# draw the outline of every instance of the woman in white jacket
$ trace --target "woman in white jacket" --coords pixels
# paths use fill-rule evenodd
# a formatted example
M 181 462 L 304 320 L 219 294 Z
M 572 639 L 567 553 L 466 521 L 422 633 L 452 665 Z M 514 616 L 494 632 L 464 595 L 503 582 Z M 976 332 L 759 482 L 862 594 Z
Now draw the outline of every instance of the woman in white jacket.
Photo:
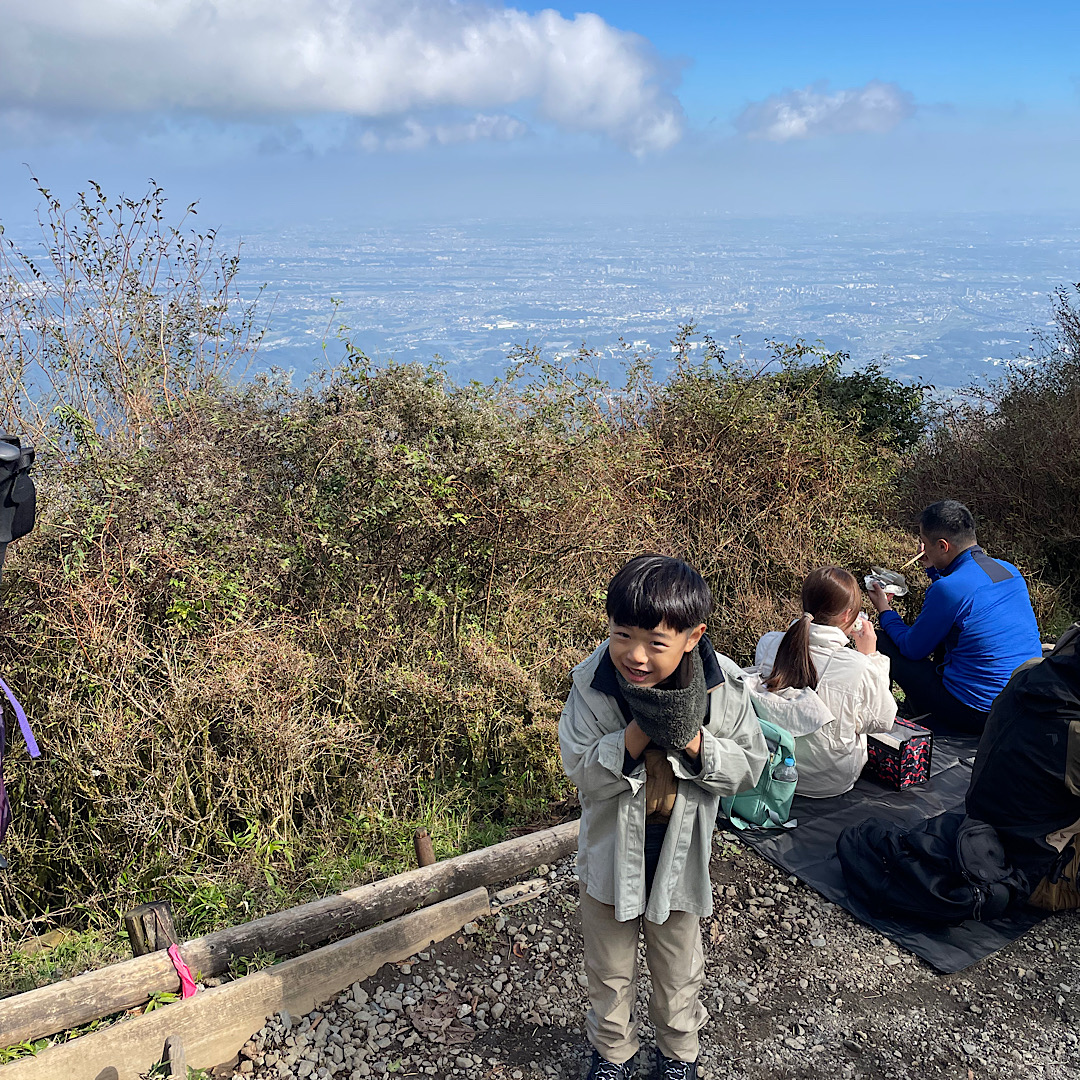
M 799 794 L 823 799 L 851 790 L 867 761 L 867 734 L 892 729 L 897 704 L 891 694 L 889 658 L 878 652 L 876 634 L 870 620 L 860 614 L 861 595 L 856 577 L 840 567 L 825 567 L 809 573 L 801 589 L 802 615 L 784 632 L 767 632 L 758 643 L 749 686 L 757 704 L 768 718 L 795 736 Z M 856 649 L 846 648 L 850 637 Z

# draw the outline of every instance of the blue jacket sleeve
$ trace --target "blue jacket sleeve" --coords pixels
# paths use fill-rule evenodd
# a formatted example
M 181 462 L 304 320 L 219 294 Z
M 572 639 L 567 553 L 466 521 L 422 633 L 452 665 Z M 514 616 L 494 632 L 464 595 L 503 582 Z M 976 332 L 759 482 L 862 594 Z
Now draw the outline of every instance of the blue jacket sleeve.
M 944 640 L 955 623 L 959 607 L 958 602 L 938 583 L 934 582 L 926 592 L 922 609 L 910 628 L 895 611 L 888 609 L 881 614 L 880 621 L 881 626 L 904 656 L 910 659 L 922 659 L 928 657 Z

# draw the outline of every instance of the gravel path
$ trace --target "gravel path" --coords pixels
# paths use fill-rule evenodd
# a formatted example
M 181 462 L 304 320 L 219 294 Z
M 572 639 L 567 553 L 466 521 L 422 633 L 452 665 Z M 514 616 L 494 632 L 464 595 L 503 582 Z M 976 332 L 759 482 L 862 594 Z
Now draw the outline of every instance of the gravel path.
M 1080 1014 L 1080 922 L 1071 914 L 1052 917 L 1007 949 L 956 975 L 943 977 L 737 843 L 718 833 L 712 868 L 717 914 L 702 924 L 708 965 L 704 1000 L 713 1018 L 703 1034 L 702 1075 L 713 1080 L 887 1080 L 1028 1080 L 1080 1080 L 1080 1038 L 1074 1030 Z M 586 1003 L 572 859 L 538 870 L 539 880 L 507 892 L 513 904 L 403 964 L 389 965 L 306 1017 L 277 1016 L 244 1047 L 235 1077 L 247 1080 L 354 1080 L 386 1076 L 471 1077 L 480 1080 L 580 1080 L 586 1058 L 583 1019 Z M 650 1076 L 653 1050 L 645 1009 L 647 978 L 643 978 L 639 1006 L 646 1044 L 639 1058 L 639 1077 Z

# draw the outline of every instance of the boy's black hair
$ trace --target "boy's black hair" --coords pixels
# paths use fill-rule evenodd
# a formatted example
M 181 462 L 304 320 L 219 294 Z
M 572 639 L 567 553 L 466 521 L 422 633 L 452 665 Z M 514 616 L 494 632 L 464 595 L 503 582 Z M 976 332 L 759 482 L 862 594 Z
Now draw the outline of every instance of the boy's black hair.
M 968 508 L 957 500 L 942 500 L 928 506 L 920 514 L 920 527 L 924 536 L 929 539 L 946 539 L 952 544 L 976 542 L 975 520 Z
M 618 572 L 609 584 L 605 608 L 610 619 L 619 625 L 653 630 L 662 623 L 675 631 L 684 632 L 706 622 L 713 605 L 711 591 L 701 575 L 686 563 L 676 558 L 655 554 L 646 554 L 635 557 Z

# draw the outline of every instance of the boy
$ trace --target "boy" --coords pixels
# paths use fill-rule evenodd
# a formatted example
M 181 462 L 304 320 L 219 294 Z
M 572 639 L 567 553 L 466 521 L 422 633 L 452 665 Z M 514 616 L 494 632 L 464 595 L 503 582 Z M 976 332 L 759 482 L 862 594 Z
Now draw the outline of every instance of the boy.
M 573 686 L 560 721 L 560 747 L 565 771 L 578 788 L 582 811 L 579 839 L 580 910 L 590 1003 L 586 1027 L 593 1054 L 589 1080 L 630 1080 L 639 1043 L 634 1015 L 638 926 L 643 929 L 653 990 L 648 1012 L 656 1030 L 661 1080 L 696 1080 L 700 1030 L 709 1016 L 697 997 L 705 974 L 699 920 L 713 912 L 708 857 L 720 798 L 755 785 L 769 755 L 739 667 L 716 653 L 704 633 L 713 602 L 708 586 L 695 570 L 675 558 L 645 554 L 630 561 L 610 583 L 607 596 L 609 639 L 573 670 Z

